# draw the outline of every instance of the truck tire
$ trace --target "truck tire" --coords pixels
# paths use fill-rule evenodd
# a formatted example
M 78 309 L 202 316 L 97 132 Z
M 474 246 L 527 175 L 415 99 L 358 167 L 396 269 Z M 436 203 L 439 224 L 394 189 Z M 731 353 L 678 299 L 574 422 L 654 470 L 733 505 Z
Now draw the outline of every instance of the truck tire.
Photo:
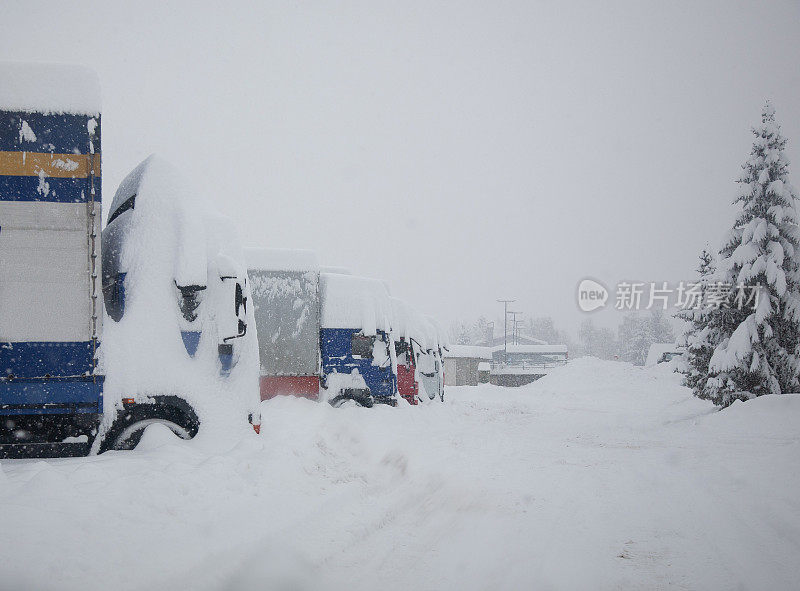
M 354 389 L 344 389 L 341 393 L 330 400 L 330 404 L 335 408 L 338 408 L 349 405 L 354 405 L 360 407 L 372 408 L 374 401 L 369 391 Z
M 149 418 L 130 424 L 124 428 L 111 445 L 111 449 L 116 450 L 132 450 L 137 446 L 141 439 L 146 428 L 153 424 L 161 424 L 166 426 L 177 436 L 182 439 L 187 440 L 192 438 L 190 432 L 182 426 L 168 420 L 159 418 Z
M 152 402 L 136 403 L 119 411 L 116 419 L 111 427 L 106 433 L 101 443 L 99 453 L 111 450 L 132 450 L 138 445 L 145 430 L 148 426 L 158 423 L 168 427 L 177 437 L 188 440 L 195 436 L 199 428 L 199 419 L 191 406 L 182 399 L 174 396 L 157 396 L 152 398 Z

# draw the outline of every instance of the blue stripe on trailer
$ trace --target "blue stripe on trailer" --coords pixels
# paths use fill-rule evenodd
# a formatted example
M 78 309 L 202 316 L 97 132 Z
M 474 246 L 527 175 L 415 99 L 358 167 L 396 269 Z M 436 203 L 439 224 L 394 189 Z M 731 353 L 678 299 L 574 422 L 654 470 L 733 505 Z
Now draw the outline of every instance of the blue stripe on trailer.
M 89 201 L 89 183 L 88 179 L 48 177 L 43 179 L 33 176 L 6 176 L 0 175 L 0 201 L 54 202 L 63 203 L 77 203 Z M 101 202 L 101 179 L 97 177 L 94 183 L 95 189 L 95 201 Z
M 93 370 L 93 350 L 91 341 L 78 342 L 0 342 L 0 379 L 10 376 L 17 378 L 35 378 L 49 376 L 55 377 L 78 376 L 91 374 Z
M 0 415 L 61 414 L 100 414 L 103 409 L 102 386 L 102 375 L 92 379 L 47 379 L 0 381 Z
M 18 151 L 90 154 L 90 139 L 94 141 L 94 147 L 97 152 L 100 148 L 100 116 L 68 114 L 48 114 L 37 112 L 7 111 L 0 110 L 0 151 Z M 94 127 L 94 134 L 90 136 L 89 132 L 90 122 L 93 118 L 95 122 Z M 30 141 L 34 135 L 36 140 Z

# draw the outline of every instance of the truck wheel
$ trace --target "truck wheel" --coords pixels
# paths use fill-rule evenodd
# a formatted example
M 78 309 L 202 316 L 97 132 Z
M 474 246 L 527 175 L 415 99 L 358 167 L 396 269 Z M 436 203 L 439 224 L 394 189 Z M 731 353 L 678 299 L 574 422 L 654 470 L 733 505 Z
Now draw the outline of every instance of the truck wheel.
M 353 389 L 346 389 L 330 400 L 330 404 L 335 408 L 339 408 L 347 406 L 365 407 L 370 408 L 373 406 L 374 402 L 372 397 L 369 391 Z
M 335 408 L 359 407 L 363 406 L 358 402 L 351 398 L 342 396 L 338 396 L 329 403 Z
M 153 424 L 161 424 L 167 427 L 178 437 L 185 440 L 191 439 L 192 435 L 188 430 L 181 426 L 168 420 L 157 418 L 146 419 L 127 425 L 115 439 L 110 448 L 114 450 L 132 450 L 137 446 L 141 439 L 146 428 Z
M 100 445 L 99 453 L 111 450 L 130 450 L 135 448 L 140 441 L 144 431 L 151 424 L 160 423 L 169 428 L 174 434 L 182 439 L 192 439 L 198 430 L 200 422 L 192 407 L 184 400 L 175 396 L 153 396 L 150 402 L 137 403 L 120 409 L 116 419 L 104 436 Z

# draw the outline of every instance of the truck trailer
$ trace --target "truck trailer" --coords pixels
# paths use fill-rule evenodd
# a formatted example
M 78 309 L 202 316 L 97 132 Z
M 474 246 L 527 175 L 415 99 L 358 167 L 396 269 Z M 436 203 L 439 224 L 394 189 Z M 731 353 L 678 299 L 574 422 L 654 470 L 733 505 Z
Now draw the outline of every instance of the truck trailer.
M 98 350 L 101 344 L 102 314 L 99 279 L 101 208 L 101 127 L 99 85 L 96 75 L 85 68 L 23 64 L 1 64 L 0 73 L 0 271 L 0 456 L 31 456 L 86 455 L 103 413 L 103 375 L 98 369 Z
M 302 250 L 247 248 L 246 253 L 259 346 L 261 399 L 266 400 L 279 395 L 294 395 L 315 400 L 319 399 L 321 374 L 319 345 L 320 331 L 320 271 L 316 256 L 312 251 Z

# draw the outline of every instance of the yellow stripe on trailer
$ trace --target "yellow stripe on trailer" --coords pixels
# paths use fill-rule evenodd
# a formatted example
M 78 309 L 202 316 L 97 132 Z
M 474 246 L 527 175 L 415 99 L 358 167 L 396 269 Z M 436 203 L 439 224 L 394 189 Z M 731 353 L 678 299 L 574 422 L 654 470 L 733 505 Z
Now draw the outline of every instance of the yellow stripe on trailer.
M 93 176 L 100 176 L 100 154 L 57 154 L 17 151 L 0 151 L 0 175 L 7 176 L 40 176 L 62 178 L 87 178 L 92 170 L 93 163 Z

